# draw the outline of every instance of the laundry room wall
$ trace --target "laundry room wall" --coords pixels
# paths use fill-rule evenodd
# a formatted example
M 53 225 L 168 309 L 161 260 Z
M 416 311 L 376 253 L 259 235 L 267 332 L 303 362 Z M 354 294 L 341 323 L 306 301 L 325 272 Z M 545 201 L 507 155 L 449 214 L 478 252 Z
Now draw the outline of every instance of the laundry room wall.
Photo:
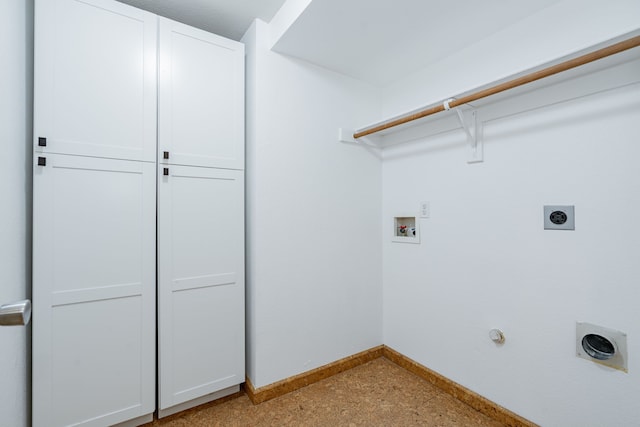
M 7 0 L 0 2 L 0 51 L 3 63 L 0 84 L 0 145 L 2 149 L 2 166 L 0 170 L 0 197 L 2 204 L 0 211 L 0 254 L 2 277 L 0 285 L 0 305 L 23 299 L 29 295 L 30 278 L 31 178 L 32 74 L 33 38 L 33 2 L 29 0 Z M 0 327 L 0 425 L 20 427 L 29 425 L 29 337 L 29 329 L 24 327 Z
M 615 0 L 606 3 L 598 0 L 563 0 L 521 20 L 457 52 L 453 52 L 445 58 L 417 72 L 401 77 L 381 89 L 383 117 L 390 117 L 443 100 L 534 69 L 560 58 L 634 32 L 639 26 L 637 17 L 640 13 L 640 2 L 633 0 Z
M 379 99 L 376 90 L 365 83 L 271 51 L 269 25 L 257 20 L 243 38 L 247 51 L 247 143 L 246 147 L 247 273 L 247 373 L 254 386 L 261 387 L 368 349 L 381 344 L 382 316 L 380 222 L 381 192 L 381 163 L 375 153 L 364 151 L 360 147 L 338 143 L 338 128 L 368 122 L 379 116 Z
M 468 164 L 469 147 L 462 129 L 416 138 L 406 143 L 385 149 L 383 165 L 383 258 L 384 344 L 491 400 L 543 426 L 636 426 L 640 417 L 637 400 L 640 395 L 640 339 L 636 302 L 640 299 L 637 249 L 640 244 L 640 225 L 632 219 L 640 207 L 640 174 L 636 159 L 640 156 L 638 120 L 640 115 L 640 54 L 633 52 L 611 66 L 530 91 L 478 108 L 477 113 L 484 124 L 484 162 Z M 612 3 L 564 1 L 527 20 L 383 89 L 383 111 L 391 116 L 462 93 L 606 41 L 637 34 L 640 3 L 620 0 Z M 628 338 L 628 374 L 576 357 L 576 322 L 588 322 L 624 332 Z M 420 245 L 391 242 L 394 215 L 418 212 L 422 201 L 430 202 L 430 218 L 419 219 L 421 235 Z M 543 230 L 543 205 L 575 205 L 575 231 Z M 507 338 L 502 346 L 489 340 L 489 330 L 499 327 Z

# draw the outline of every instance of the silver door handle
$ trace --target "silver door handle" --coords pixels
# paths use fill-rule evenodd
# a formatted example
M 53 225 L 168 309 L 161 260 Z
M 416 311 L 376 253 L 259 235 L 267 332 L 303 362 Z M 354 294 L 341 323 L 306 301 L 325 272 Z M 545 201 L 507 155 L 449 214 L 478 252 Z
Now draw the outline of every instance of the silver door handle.
M 26 325 L 29 323 L 31 315 L 31 300 L 23 300 L 12 303 L 3 305 L 0 306 L 0 326 L 21 326 Z

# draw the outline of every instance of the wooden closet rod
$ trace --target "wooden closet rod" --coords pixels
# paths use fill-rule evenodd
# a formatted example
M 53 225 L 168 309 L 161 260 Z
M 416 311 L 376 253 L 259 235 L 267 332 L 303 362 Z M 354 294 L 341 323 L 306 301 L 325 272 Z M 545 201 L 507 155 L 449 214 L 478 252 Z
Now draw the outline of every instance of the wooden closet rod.
M 640 35 L 626 40 L 567 61 L 552 66 L 471 94 L 449 102 L 449 107 L 452 108 L 465 104 L 514 88 L 572 69 L 603 58 L 619 53 L 632 48 L 640 46 Z M 444 102 L 440 104 L 368 129 L 353 134 L 353 138 L 359 138 L 416 120 L 441 112 L 445 110 Z

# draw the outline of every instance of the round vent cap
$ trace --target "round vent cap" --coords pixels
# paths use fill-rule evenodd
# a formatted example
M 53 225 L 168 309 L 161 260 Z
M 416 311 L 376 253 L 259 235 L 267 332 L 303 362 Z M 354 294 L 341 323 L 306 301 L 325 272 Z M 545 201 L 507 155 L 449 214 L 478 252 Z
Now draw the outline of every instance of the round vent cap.
M 593 334 L 586 334 L 582 340 L 582 347 L 588 355 L 598 360 L 607 360 L 611 358 L 615 355 L 615 349 L 611 341 L 601 335 Z

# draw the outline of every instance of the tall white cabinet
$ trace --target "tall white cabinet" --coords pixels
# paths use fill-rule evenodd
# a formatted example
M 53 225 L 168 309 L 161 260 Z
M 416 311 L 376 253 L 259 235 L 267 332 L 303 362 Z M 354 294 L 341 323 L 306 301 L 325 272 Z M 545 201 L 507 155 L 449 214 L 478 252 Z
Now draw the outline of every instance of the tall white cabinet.
M 109 425 L 151 414 L 155 406 L 156 263 L 155 258 L 157 46 L 157 18 L 151 14 L 109 1 L 37 0 L 35 12 L 33 262 L 33 426 Z
M 35 17 L 33 274 L 33 426 L 83 426 L 136 425 L 149 421 L 154 410 L 163 415 L 233 392 L 244 379 L 244 46 L 111 0 L 36 0 Z
M 237 392 L 244 379 L 244 83 L 244 45 L 176 22 L 160 18 L 158 147 L 160 174 L 158 185 L 158 241 L 159 409 L 161 417 L 191 405 L 190 401 Z

